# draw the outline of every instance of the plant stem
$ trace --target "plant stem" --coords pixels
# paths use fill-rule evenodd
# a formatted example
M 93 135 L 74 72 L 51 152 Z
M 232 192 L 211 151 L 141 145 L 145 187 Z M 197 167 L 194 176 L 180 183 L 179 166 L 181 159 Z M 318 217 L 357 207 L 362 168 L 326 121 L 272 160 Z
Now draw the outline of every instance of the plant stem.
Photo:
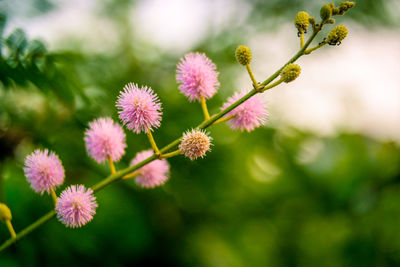
M 110 155 L 107 155 L 107 160 L 110 168 L 111 174 L 115 174 L 116 172 L 115 166 L 113 162 L 113 160 L 112 160 Z
M 206 103 L 206 101 L 204 97 L 205 96 L 200 96 L 200 101 L 204 116 L 205 120 L 209 120 L 210 118 L 210 117 Z
M 231 115 L 224 117 L 217 120 L 212 124 L 212 126 L 228 121 L 235 117 L 235 115 Z
M 283 82 L 283 81 L 284 80 L 280 79 L 275 82 L 267 86 L 263 87 L 262 86 L 261 92 L 263 92 L 272 88 L 275 87 Z
M 30 233 L 51 219 L 56 215 L 55 210 L 52 210 L 30 225 L 21 231 L 14 237 L 7 240 L 0 246 L 0 251 L 2 251 L 7 248 L 18 240 L 22 238 Z
M 50 191 L 50 193 L 54 202 L 55 206 L 57 204 L 58 198 L 54 190 L 54 189 L 53 187 Z
M 131 179 L 129 178 L 134 178 L 140 175 L 140 173 L 138 172 L 133 172 L 131 173 L 126 175 L 122 177 L 122 180 Z
M 314 47 L 310 48 L 306 50 L 305 50 L 304 54 L 308 55 L 309 54 L 315 50 L 327 44 L 325 43 L 327 42 L 321 42 L 321 43 Z
M 158 156 L 160 155 L 160 152 L 157 146 L 150 129 L 148 128 L 147 127 L 147 131 L 146 133 L 148 137 L 148 138 L 153 150 L 154 150 L 155 155 Z
M 257 82 L 255 78 L 251 68 L 250 65 L 251 64 L 246 64 L 246 68 L 249 75 L 253 84 L 253 86 L 257 91 L 258 87 L 259 87 Z
M 161 158 L 168 158 L 176 156 L 181 154 L 181 152 L 179 149 L 172 152 L 168 153 L 166 153 L 161 155 Z
M 300 31 L 300 47 L 301 49 L 304 45 L 304 32 L 302 31 Z
M 137 164 L 117 172 L 109 176 L 92 187 L 93 192 L 97 192 L 101 190 L 112 183 L 122 179 L 126 175 L 127 175 L 158 158 L 155 154 Z M 257 89 L 253 89 L 234 103 L 209 118 L 196 127 L 199 129 L 205 129 L 211 126 L 215 122 L 244 102 L 251 97 L 258 93 Z M 5 241 L 0 247 L 0 252 L 7 248 L 18 240 L 25 236 L 54 217 L 56 213 L 52 210 L 35 222 L 31 224 L 17 234 L 15 238 L 11 238 Z M 278 76 L 283 68 L 288 64 L 294 62 L 305 53 L 304 52 L 321 29 L 319 26 L 313 33 L 302 48 L 284 65 L 261 84 L 264 88 Z M 180 137 L 158 151 L 160 153 L 164 153 L 178 145 L 182 137 Z
M 16 233 L 12 225 L 11 220 L 6 220 L 5 223 L 11 235 L 11 238 L 16 238 Z

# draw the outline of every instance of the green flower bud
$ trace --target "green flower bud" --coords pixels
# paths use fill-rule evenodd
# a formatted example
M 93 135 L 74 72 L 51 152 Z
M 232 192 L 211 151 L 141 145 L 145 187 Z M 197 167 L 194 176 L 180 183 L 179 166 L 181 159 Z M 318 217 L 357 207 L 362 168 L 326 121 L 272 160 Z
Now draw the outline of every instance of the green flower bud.
M 335 45 L 340 44 L 343 39 L 347 36 L 348 32 L 347 28 L 343 25 L 338 25 L 333 28 L 328 35 L 326 42 L 330 45 Z
M 303 11 L 299 11 L 301 12 L 298 12 L 295 18 L 295 26 L 298 30 L 300 32 L 306 32 L 308 27 L 309 27 L 310 22 L 309 21 L 310 17 L 308 13 Z
M 281 78 L 284 82 L 288 83 L 296 79 L 300 74 L 301 70 L 300 66 L 296 64 L 290 63 L 284 67 L 280 74 Z
M 315 25 L 316 23 L 315 19 L 312 17 L 309 18 L 309 22 L 311 25 Z
M 335 23 L 335 19 L 331 18 L 329 19 L 328 19 L 326 23 L 329 24 L 334 24 Z
M 252 58 L 250 49 L 246 46 L 242 45 L 237 47 L 235 54 L 237 60 L 241 65 L 245 65 L 250 64 Z
M 355 3 L 350 1 L 343 1 L 345 2 L 341 2 L 339 8 L 340 10 L 345 12 L 349 10 L 350 8 L 354 7 Z
M 320 10 L 320 17 L 321 17 L 323 21 L 327 21 L 332 15 L 332 6 L 329 4 L 327 4 L 323 6 L 322 7 Z
M 0 220 L 4 222 L 11 220 L 12 218 L 11 212 L 7 205 L 6 205 L 2 203 L 0 203 Z

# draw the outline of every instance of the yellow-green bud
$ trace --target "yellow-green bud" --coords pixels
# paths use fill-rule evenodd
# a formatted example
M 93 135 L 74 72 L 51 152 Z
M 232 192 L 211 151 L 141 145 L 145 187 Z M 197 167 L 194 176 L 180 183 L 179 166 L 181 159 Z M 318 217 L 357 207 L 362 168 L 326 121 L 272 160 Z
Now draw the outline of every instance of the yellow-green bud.
M 310 22 L 309 21 L 310 17 L 308 13 L 303 11 L 299 11 L 301 12 L 298 12 L 295 18 L 295 26 L 298 30 L 300 32 L 306 32 L 308 27 L 309 27 Z
M 240 46 L 238 46 L 235 52 L 235 55 L 237 60 L 241 65 L 245 65 L 250 64 L 252 57 L 250 49 L 246 46 L 242 45 Z
M 280 74 L 281 78 L 284 82 L 288 83 L 296 79 L 300 74 L 301 70 L 300 66 L 296 64 L 291 63 L 284 67 Z
M 335 19 L 331 18 L 329 19 L 328 19 L 326 23 L 329 24 L 334 24 L 335 23 Z
M 11 220 L 12 218 L 11 212 L 7 205 L 6 205 L 2 203 L 0 203 L 0 220 L 4 222 Z
M 333 28 L 328 35 L 326 42 L 330 45 L 333 45 L 340 44 L 343 39 L 347 36 L 348 32 L 347 28 L 343 25 L 338 25 Z
M 345 1 L 340 3 L 340 8 L 339 6 L 340 11 L 343 11 L 343 13 L 347 11 L 351 8 L 354 7 L 355 3 L 350 1 Z
M 329 4 L 327 4 L 323 6 L 322 7 L 320 10 L 320 17 L 321 17 L 323 21 L 327 21 L 332 15 L 332 6 Z

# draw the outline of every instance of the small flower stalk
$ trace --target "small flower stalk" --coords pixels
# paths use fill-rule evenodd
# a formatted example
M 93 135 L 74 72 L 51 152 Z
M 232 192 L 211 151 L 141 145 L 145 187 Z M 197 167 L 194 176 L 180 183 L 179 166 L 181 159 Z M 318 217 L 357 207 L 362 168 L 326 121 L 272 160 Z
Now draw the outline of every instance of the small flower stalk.
M 7 205 L 3 203 L 0 203 L 0 220 L 4 223 L 5 223 L 9 231 L 12 238 L 16 238 L 16 233 L 11 223 L 12 217 L 11 211 Z

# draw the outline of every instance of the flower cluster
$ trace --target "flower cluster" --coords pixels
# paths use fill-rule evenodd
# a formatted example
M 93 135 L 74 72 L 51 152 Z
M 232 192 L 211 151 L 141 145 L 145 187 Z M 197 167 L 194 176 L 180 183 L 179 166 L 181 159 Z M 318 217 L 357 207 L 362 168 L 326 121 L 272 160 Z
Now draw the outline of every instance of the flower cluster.
M 59 220 L 68 227 L 74 228 L 83 226 L 92 220 L 98 206 L 94 192 L 117 180 L 134 178 L 137 185 L 143 188 L 152 188 L 163 185 L 169 179 L 170 167 L 166 158 L 182 154 L 191 160 L 204 157 L 210 149 L 212 137 L 203 129 L 225 121 L 234 130 L 251 131 L 264 125 L 269 117 L 265 102 L 260 93 L 276 86 L 283 82 L 288 83 L 294 81 L 301 73 L 300 66 L 293 63 L 299 56 L 306 55 L 326 44 L 338 46 L 348 34 L 347 28 L 341 25 L 333 28 L 325 39 L 316 46 L 307 49 L 312 40 L 324 25 L 336 23 L 332 16 L 342 15 L 354 6 L 354 2 L 344 1 L 337 7 L 332 4 L 324 5 L 320 11 L 321 22 L 317 24 L 315 19 L 306 12 L 302 11 L 297 14 L 294 23 L 300 38 L 300 50 L 288 63 L 264 82 L 257 82 L 250 67 L 252 56 L 250 49 L 245 45 L 238 46 L 235 52 L 236 60 L 245 67 L 252 81 L 253 89 L 234 93 L 222 106 L 221 111 L 217 114 L 210 116 L 205 102 L 216 94 L 220 85 L 215 64 L 203 53 L 196 52 L 187 54 L 180 59 L 176 67 L 176 78 L 179 90 L 191 101 L 198 100 L 201 104 L 205 120 L 199 127 L 183 133 L 181 138 L 164 148 L 159 150 L 151 133 L 161 125 L 162 109 L 159 97 L 150 87 L 129 83 L 124 86 L 117 99 L 116 106 L 122 124 L 129 130 L 137 134 L 146 133 L 152 149 L 141 151 L 132 159 L 128 168 L 117 173 L 113 162 L 118 162 L 124 156 L 127 145 L 123 127 L 109 117 L 98 118 L 88 123 L 88 128 L 84 133 L 84 139 L 88 155 L 98 163 L 108 162 L 111 170 L 111 176 L 91 188 L 80 185 L 69 186 L 57 197 L 55 189 L 64 183 L 65 172 L 60 159 L 55 153 L 46 149 L 34 151 L 26 157 L 24 170 L 27 180 L 34 191 L 43 195 L 45 191 L 52 196 L 55 204 L 55 211 Z M 11 225 L 11 210 L 4 204 L 0 203 L 0 220 L 6 222 L 12 236 L 16 241 L 16 235 Z M 304 44 L 304 35 L 311 23 L 314 33 L 309 41 Z M 172 152 L 167 151 L 178 144 L 178 150 Z

